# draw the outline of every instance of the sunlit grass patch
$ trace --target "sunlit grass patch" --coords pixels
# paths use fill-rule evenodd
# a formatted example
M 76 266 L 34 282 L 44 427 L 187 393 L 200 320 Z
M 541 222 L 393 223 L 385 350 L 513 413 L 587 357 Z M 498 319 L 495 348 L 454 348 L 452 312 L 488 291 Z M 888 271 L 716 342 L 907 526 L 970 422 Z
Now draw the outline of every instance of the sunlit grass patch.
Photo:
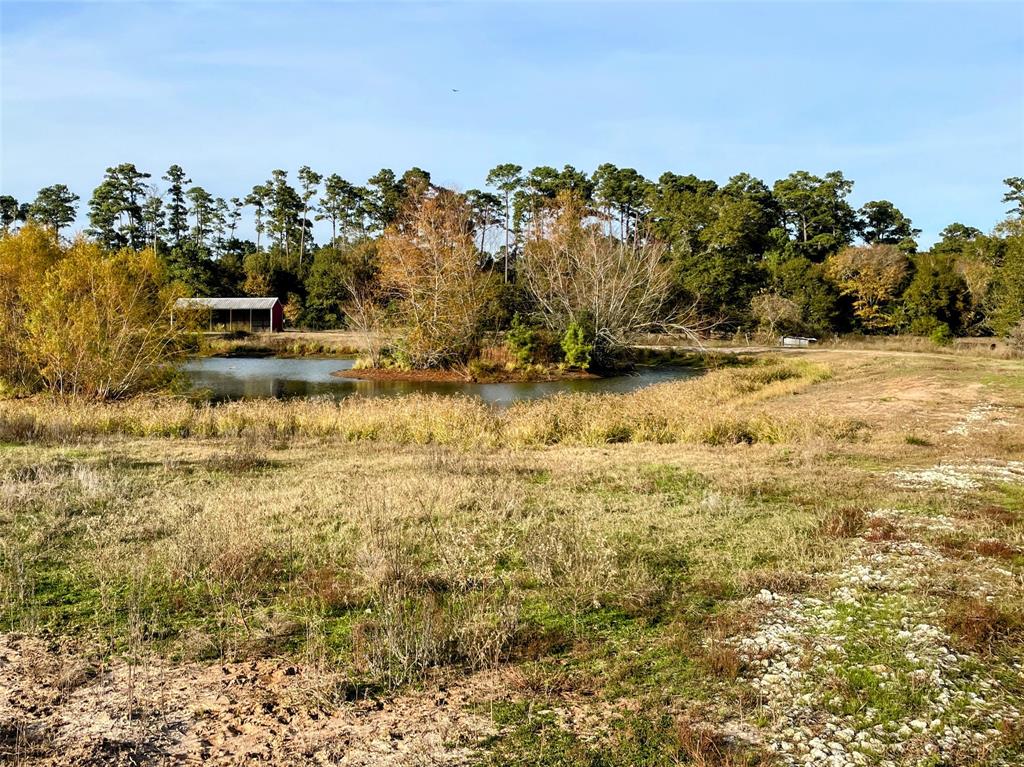
M 631 710 L 608 711 L 601 737 L 593 738 L 574 730 L 564 711 L 554 707 L 542 698 L 516 702 L 493 704 L 490 711 L 499 728 L 499 734 L 482 744 L 488 755 L 479 763 L 486 765 L 513 765 L 555 767 L 581 767 L 651 765 L 678 765 L 687 755 L 674 717 L 664 714 L 654 716 Z

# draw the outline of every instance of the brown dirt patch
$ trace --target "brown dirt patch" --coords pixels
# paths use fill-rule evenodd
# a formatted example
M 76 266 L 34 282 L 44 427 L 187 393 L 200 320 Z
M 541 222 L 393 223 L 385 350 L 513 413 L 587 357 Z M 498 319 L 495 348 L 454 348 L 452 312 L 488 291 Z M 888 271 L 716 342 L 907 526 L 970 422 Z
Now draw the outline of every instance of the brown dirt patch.
M 469 676 L 452 685 L 436 684 L 421 692 L 390 699 L 363 697 L 347 702 L 324 684 L 326 673 L 275 659 L 207 666 L 191 664 L 177 666 L 151 659 L 132 668 L 122 660 L 106 664 L 76 655 L 73 650 L 40 640 L 0 635 L 0 760 L 25 765 L 81 765 L 192 764 L 237 765 L 259 762 L 280 765 L 462 765 L 471 761 L 474 744 L 494 730 L 490 719 L 470 707 L 475 702 L 494 698 L 504 687 L 500 671 Z

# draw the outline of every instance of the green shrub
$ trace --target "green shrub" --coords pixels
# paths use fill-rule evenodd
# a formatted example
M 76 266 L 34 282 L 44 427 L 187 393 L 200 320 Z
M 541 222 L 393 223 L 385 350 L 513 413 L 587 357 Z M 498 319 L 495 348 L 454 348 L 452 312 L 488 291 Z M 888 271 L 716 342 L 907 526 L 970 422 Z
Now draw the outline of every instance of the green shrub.
M 538 332 L 524 323 L 517 312 L 512 319 L 511 325 L 505 336 L 505 342 L 506 346 L 520 364 L 528 364 L 534 361 L 538 343 Z
M 947 346 L 953 343 L 954 336 L 949 326 L 945 323 L 939 323 L 930 334 L 930 339 L 935 343 L 942 346 Z
M 941 321 L 932 316 L 924 316 L 916 318 L 910 323 L 909 328 L 910 333 L 914 335 L 927 337 L 935 343 L 944 346 L 951 344 L 954 339 L 954 335 L 950 327 L 947 323 Z
M 588 340 L 584 329 L 578 322 L 574 321 L 569 324 L 560 344 L 564 354 L 564 362 L 567 366 L 585 370 L 590 366 L 593 343 Z

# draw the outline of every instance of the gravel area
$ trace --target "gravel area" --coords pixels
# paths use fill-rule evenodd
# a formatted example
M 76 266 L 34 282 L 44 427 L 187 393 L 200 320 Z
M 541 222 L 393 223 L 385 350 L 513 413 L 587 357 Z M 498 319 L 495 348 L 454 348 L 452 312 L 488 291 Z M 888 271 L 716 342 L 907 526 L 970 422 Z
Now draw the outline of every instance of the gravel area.
M 960 522 L 944 515 L 928 516 L 898 509 L 881 509 L 868 516 L 868 525 L 845 566 L 830 577 L 830 590 L 823 596 L 788 596 L 764 590 L 750 600 L 750 608 L 762 612 L 755 632 L 731 640 L 745 668 L 741 677 L 759 703 L 746 718 L 761 728 L 765 745 L 783 765 L 827 765 L 837 767 L 868 765 L 1005 764 L 1009 762 L 985 761 L 1006 735 L 1022 725 L 1022 714 L 1010 688 L 1024 684 L 1024 666 L 1018 657 L 1002 670 L 973 653 L 954 649 L 954 641 L 943 628 L 942 602 L 928 595 L 935 585 L 945 581 L 951 567 L 960 573 L 965 591 L 986 598 L 1003 591 L 1021 592 L 1013 572 L 985 562 L 952 561 L 922 538 L 958 532 Z M 982 464 L 969 467 L 939 467 L 926 473 L 900 473 L 928 483 L 970 482 L 972 488 L 989 479 L 1019 476 L 1021 466 Z M 885 523 L 891 537 L 872 539 L 873 522 Z

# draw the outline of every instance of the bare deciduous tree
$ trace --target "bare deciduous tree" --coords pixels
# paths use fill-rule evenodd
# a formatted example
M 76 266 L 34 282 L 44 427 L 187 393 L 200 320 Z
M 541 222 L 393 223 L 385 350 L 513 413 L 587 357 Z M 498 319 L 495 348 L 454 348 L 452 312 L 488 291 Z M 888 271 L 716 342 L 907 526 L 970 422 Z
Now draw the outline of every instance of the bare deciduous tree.
M 798 325 L 801 319 L 801 312 L 799 306 L 793 301 L 773 292 L 765 292 L 757 295 L 751 301 L 751 311 L 754 319 L 758 321 L 759 326 L 768 338 L 774 340 L 779 328 L 792 328 Z
M 384 329 L 386 313 L 373 286 L 353 280 L 345 282 L 350 298 L 342 307 L 345 315 L 347 326 L 357 334 L 368 361 L 372 367 L 380 367 L 383 362 L 384 351 L 387 341 L 387 336 Z
M 583 326 L 593 338 L 597 355 L 606 355 L 625 345 L 633 334 L 658 327 L 673 326 L 678 329 L 689 324 L 667 315 L 671 278 L 663 246 L 649 238 L 631 238 L 625 241 L 607 236 L 599 227 L 582 224 L 583 210 L 579 201 L 564 195 L 560 199 L 561 211 L 552 225 L 544 231 L 538 230 L 525 246 L 519 273 L 537 302 L 545 324 L 555 331 L 562 332 L 573 322 Z
M 1013 350 L 1019 354 L 1024 355 L 1024 319 L 1010 328 L 1007 334 L 1007 342 Z

